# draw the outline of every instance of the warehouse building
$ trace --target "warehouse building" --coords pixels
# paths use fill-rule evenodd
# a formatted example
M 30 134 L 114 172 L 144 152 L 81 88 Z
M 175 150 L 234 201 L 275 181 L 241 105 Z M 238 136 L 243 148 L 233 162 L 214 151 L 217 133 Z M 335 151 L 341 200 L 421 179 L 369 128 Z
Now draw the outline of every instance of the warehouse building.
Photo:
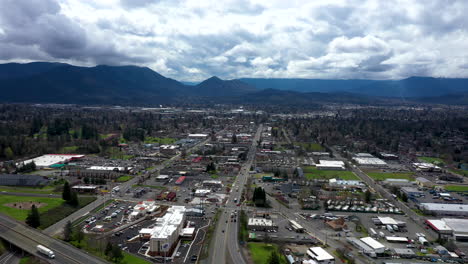
M 316 263 L 323 264 L 334 264 L 335 262 L 335 258 L 325 250 L 323 248 L 319 247 L 312 247 L 307 250 L 307 252 L 308 256 L 312 258 Z
M 48 185 L 49 181 L 46 177 L 38 175 L 8 174 L 0 174 L 0 185 L 3 186 L 43 186 Z
M 424 196 L 424 192 L 417 189 L 418 188 L 410 187 L 403 187 L 400 189 L 402 193 L 403 193 L 408 197 L 420 197 Z
M 373 238 L 371 237 L 363 237 L 365 238 L 361 238 L 360 240 L 372 249 L 376 254 L 380 254 L 384 253 L 385 249 L 385 246 Z
M 48 155 L 43 155 L 38 157 L 20 162 L 16 164 L 17 167 L 21 167 L 23 165 L 28 164 L 32 162 L 36 165 L 36 168 L 47 168 L 55 164 L 62 164 L 75 160 L 83 158 L 86 155 L 68 154 L 46 154 Z
M 438 220 L 426 220 L 426 224 L 427 224 L 442 237 L 451 238 L 462 241 L 468 241 L 468 219 L 444 218 Z
M 222 181 L 216 180 L 204 180 L 202 183 L 203 187 L 218 188 L 222 188 L 223 186 Z
M 319 162 L 320 163 L 316 164 L 316 168 L 320 170 L 345 170 L 345 164 L 343 161 L 329 160 L 319 160 Z
M 279 228 L 278 227 L 271 219 L 259 218 L 249 218 L 248 223 L 248 229 L 254 231 L 269 231 L 276 230 Z
M 386 167 L 387 165 L 388 164 L 384 161 L 378 158 L 372 156 L 370 157 L 354 157 L 353 159 L 358 165 L 370 167 Z
M 456 204 L 436 203 L 421 203 L 419 207 L 423 211 L 428 214 L 438 215 L 457 216 L 468 216 L 468 205 L 466 204 Z

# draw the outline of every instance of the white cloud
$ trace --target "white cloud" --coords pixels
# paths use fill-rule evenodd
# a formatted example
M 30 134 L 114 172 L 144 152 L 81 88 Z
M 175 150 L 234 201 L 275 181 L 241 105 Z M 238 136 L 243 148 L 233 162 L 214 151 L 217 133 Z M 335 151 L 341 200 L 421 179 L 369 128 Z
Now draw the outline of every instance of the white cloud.
M 440 0 L 313 0 L 272 0 L 268 1 L 254 0 L 194 0 L 105 0 L 101 1 L 83 0 L 0 0 L 0 57 L 2 61 L 48 60 L 69 62 L 82 65 L 103 64 L 135 64 L 149 67 L 169 77 L 182 80 L 201 80 L 214 75 L 224 78 L 257 77 L 348 78 L 398 79 L 414 75 L 422 75 L 452 77 L 467 77 L 468 53 L 466 46 L 468 42 L 468 2 L 463 0 L 444 1 Z

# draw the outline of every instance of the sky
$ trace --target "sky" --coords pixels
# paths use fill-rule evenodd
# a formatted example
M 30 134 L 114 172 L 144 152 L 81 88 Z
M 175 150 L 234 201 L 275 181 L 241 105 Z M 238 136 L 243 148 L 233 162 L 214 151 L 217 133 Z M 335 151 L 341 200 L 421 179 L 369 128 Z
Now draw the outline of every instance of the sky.
M 0 62 L 54 61 L 83 66 L 105 65 L 135 65 L 148 67 L 168 77 L 183 81 L 199 81 L 214 76 L 226 79 L 248 77 L 261 78 L 382 79 L 400 79 L 412 76 L 453 77 L 468 77 L 468 1 L 461 0 L 286 0 L 97 0 L 0 0 Z

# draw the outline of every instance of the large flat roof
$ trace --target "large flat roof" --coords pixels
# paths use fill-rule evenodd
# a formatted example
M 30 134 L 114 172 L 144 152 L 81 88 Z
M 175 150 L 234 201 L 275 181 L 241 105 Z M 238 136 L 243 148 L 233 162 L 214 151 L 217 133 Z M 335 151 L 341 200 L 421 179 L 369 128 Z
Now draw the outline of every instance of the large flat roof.
M 321 247 L 310 247 L 308 251 L 308 255 L 318 261 L 329 260 L 333 260 L 334 258 L 334 257 Z M 311 253 L 313 254 L 310 254 Z
M 426 210 L 433 211 L 445 211 L 464 212 L 468 212 L 468 204 L 455 204 L 437 203 L 421 203 L 421 207 L 422 205 Z
M 397 221 L 390 217 L 382 217 L 378 216 L 379 221 L 384 225 L 397 225 L 398 223 Z
M 371 237 L 363 237 L 365 238 L 361 238 L 360 240 L 375 250 L 378 249 L 385 248 L 385 246 L 376 240 Z
M 61 163 L 74 159 L 81 158 L 85 156 L 86 155 L 74 154 L 47 154 L 32 159 L 26 160 L 23 163 L 26 164 L 33 162 L 34 162 L 36 166 L 41 167 L 47 167 L 54 164 Z M 20 165 L 21 163 L 19 163 L 16 165 Z
M 454 233 L 468 233 L 468 219 L 464 219 L 448 218 L 442 218 L 441 220 L 445 222 L 445 224 L 449 226 L 450 228 L 454 230 Z
M 441 220 L 427 220 L 427 223 L 436 230 L 439 231 L 451 231 L 452 229 L 447 225 L 445 221 Z

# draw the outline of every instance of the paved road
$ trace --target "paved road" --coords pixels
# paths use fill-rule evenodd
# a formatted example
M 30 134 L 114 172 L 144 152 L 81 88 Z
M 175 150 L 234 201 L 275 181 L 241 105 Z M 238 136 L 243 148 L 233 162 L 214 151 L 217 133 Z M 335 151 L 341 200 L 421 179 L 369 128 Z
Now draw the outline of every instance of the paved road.
M 18 264 L 20 260 L 20 257 L 14 252 L 5 252 L 4 254 L 0 256 L 0 264 Z
M 56 257 L 55 259 L 47 259 L 48 262 L 54 264 L 76 264 L 80 263 L 95 264 L 103 264 L 107 262 L 96 257 L 90 255 L 85 252 L 63 242 L 59 240 L 50 237 L 37 230 L 28 227 L 4 215 L 0 214 L 0 236 L 18 247 L 33 255 L 44 259 L 44 256 L 37 252 L 36 247 L 39 243 L 51 249 L 55 253 Z
M 260 125 L 253 139 L 246 161 L 239 172 L 239 173 L 232 185 L 231 192 L 226 203 L 224 211 L 219 218 L 217 227 L 215 231 L 214 238 L 215 240 L 211 249 L 212 254 L 209 260 L 209 263 L 218 264 L 227 262 L 228 256 L 226 253 L 226 249 L 228 250 L 230 259 L 233 263 L 238 264 L 246 263 L 240 251 L 238 237 L 238 227 L 239 221 L 235 222 L 230 222 L 231 214 L 235 211 L 240 212 L 240 207 L 236 206 L 240 201 L 245 185 L 249 176 L 250 168 L 255 158 L 256 149 L 257 143 L 260 138 L 263 129 L 263 125 Z

